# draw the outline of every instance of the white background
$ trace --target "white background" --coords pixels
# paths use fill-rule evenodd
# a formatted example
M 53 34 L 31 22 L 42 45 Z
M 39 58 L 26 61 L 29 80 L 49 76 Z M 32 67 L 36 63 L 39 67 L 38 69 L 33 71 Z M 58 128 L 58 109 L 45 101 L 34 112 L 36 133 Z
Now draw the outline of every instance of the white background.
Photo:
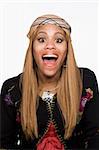
M 28 45 L 29 42 L 27 36 L 30 26 L 36 17 L 37 17 L 44 14 L 49 14 L 49 13 L 58 15 L 62 17 L 71 25 L 72 29 L 72 34 L 71 34 L 74 51 L 76 59 L 78 66 L 82 67 L 86 67 L 89 68 L 94 71 L 99 83 L 99 41 L 98 43 L 99 37 L 99 29 L 98 31 L 99 25 L 99 5 L 98 1 L 93 0 L 79 1 L 64 0 L 64 1 L 60 0 L 60 1 L 53 0 L 29 1 L 25 1 L 20 0 L 14 1 L 3 1 L 4 2 L 0 1 L 0 86 L 1 88 L 3 82 L 7 79 L 11 77 L 15 76 L 22 72 L 22 70 L 24 62 L 25 55 Z

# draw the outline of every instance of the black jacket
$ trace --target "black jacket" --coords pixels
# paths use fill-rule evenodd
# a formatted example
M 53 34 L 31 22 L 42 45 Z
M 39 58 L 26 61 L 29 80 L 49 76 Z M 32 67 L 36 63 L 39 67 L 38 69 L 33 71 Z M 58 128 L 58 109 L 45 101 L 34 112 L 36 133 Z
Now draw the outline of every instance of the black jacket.
M 82 78 L 83 82 L 83 89 L 79 112 L 77 124 L 74 130 L 72 135 L 68 140 L 64 140 L 64 123 L 61 110 L 60 109 L 57 100 L 56 95 L 52 104 L 52 119 L 56 129 L 58 135 L 61 141 L 66 149 L 77 149 L 75 150 L 84 149 L 99 149 L 99 94 L 97 82 L 95 75 L 92 71 L 86 68 L 80 68 Z M 20 120 L 19 105 L 20 107 L 21 92 L 19 86 L 19 82 L 21 74 L 17 76 L 7 80 L 4 83 L 1 90 L 1 96 L 0 105 L 1 103 L 0 121 L 1 125 L 0 130 L 0 148 L 13 149 L 23 149 L 21 150 L 28 149 L 36 149 L 36 145 L 44 135 L 46 133 L 47 129 L 49 123 L 51 118 L 51 114 L 49 113 L 48 106 L 46 102 L 42 101 L 41 97 L 39 97 L 39 105 L 37 111 L 37 118 L 38 124 L 39 138 L 37 139 L 34 137 L 31 139 L 26 140 L 25 136 L 22 130 Z

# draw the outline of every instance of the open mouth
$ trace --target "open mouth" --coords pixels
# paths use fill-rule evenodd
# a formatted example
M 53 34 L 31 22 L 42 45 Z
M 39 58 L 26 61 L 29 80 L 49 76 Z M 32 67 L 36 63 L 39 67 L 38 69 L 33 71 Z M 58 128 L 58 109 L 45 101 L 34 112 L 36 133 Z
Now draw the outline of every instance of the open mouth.
M 54 61 L 55 62 L 58 58 L 58 56 L 53 54 L 49 54 L 51 55 L 43 55 L 42 57 L 43 61 Z

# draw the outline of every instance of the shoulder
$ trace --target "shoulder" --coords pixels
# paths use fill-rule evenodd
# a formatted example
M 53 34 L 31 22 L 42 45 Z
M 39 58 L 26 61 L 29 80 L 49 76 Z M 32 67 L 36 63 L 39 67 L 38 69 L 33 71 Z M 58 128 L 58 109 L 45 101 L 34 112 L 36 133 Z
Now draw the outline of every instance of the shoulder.
M 8 89 L 12 87 L 13 86 L 15 86 L 19 84 L 20 78 L 22 74 L 18 74 L 20 75 L 15 76 L 4 81 L 4 83 L 3 83 L 2 87 Z
M 82 117 L 82 114 L 84 114 L 83 118 L 94 124 L 98 124 L 98 128 L 99 126 L 99 114 L 98 116 L 99 112 L 99 92 L 97 80 L 94 72 L 88 68 L 78 68 L 81 70 L 79 71 L 83 73 L 83 80 L 82 78 L 83 83 L 82 94 L 80 102 L 79 115 L 79 121 Z
M 94 71 L 88 68 L 79 68 L 80 70 L 83 83 L 83 86 L 87 86 L 88 88 L 88 86 L 93 87 L 95 84 L 97 87 L 97 81 L 96 76 Z
M 95 76 L 95 75 L 94 71 L 88 68 L 79 67 L 80 72 L 83 72 L 83 75 L 86 76 L 91 77 Z
M 4 82 L 1 89 L 1 99 L 4 100 L 6 99 L 8 102 L 9 96 L 11 100 L 12 99 L 13 102 L 15 102 L 19 100 L 21 96 L 21 94 L 20 81 L 22 74 L 20 74 L 16 76 L 8 79 L 4 81 Z
M 3 89 L 10 90 L 12 87 L 17 86 L 15 87 L 19 86 L 20 81 L 22 74 L 18 74 L 20 75 L 15 76 L 4 81 L 3 86 L 2 84 L 1 92 L 2 90 Z

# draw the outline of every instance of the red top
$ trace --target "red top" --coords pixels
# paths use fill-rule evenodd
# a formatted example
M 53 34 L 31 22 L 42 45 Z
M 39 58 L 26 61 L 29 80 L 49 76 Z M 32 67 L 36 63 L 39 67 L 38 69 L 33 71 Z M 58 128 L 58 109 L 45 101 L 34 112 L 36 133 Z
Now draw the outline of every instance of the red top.
M 64 146 L 60 141 L 55 130 L 55 128 L 53 124 L 54 123 L 50 123 L 48 129 L 47 133 L 46 133 L 37 146 L 37 150 L 64 150 Z

